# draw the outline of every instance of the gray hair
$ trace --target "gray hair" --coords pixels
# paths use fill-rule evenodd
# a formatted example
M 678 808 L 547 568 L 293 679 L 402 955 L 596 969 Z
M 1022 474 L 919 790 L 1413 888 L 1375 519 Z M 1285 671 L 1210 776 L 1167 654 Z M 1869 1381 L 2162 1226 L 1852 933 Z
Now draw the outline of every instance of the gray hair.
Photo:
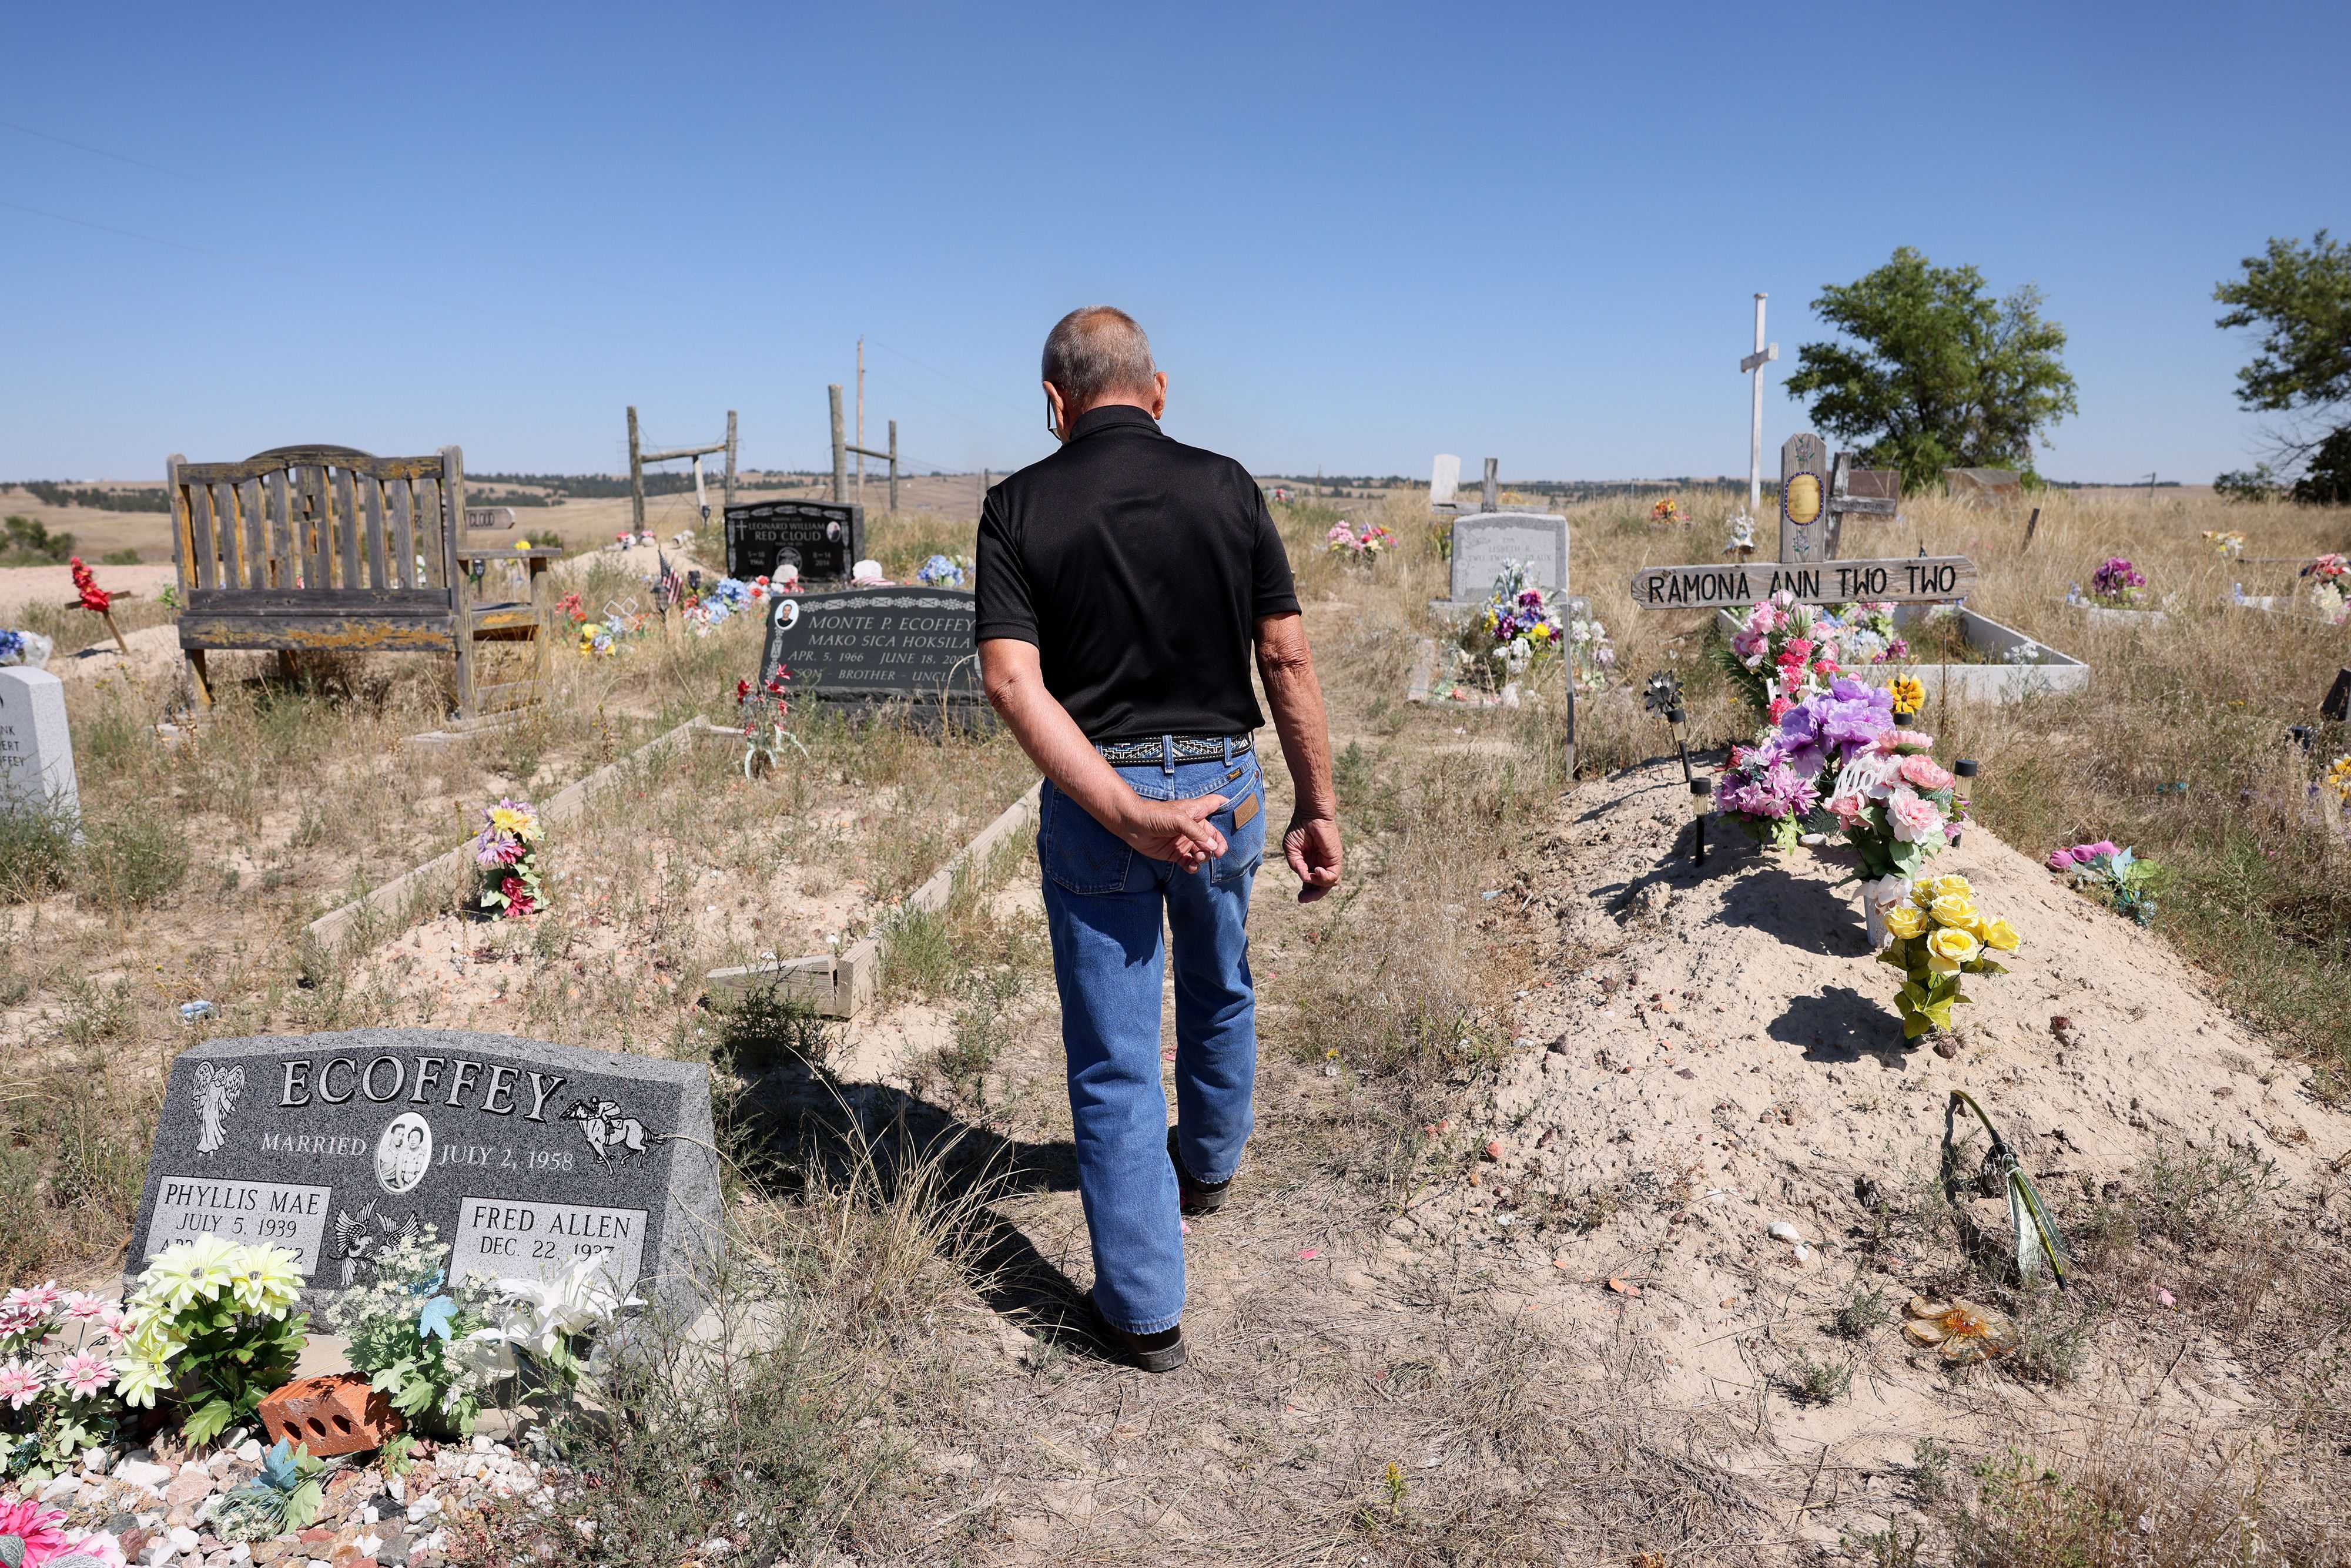
M 1071 311 L 1056 324 L 1047 339 L 1042 356 L 1042 379 L 1059 388 L 1072 414 L 1089 408 L 1107 394 L 1122 392 L 1148 396 L 1154 390 L 1155 368 L 1146 334 L 1134 319 L 1112 306 L 1090 306 Z

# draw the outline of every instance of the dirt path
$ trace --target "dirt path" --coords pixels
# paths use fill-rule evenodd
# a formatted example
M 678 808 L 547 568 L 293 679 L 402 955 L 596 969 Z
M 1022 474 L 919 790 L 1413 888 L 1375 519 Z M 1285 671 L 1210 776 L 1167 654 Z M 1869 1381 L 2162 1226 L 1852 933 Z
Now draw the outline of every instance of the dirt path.
M 2276 1285 L 2275 1258 L 2237 1243 L 2195 1258 L 2157 1238 L 2161 1182 L 2253 1172 L 2246 1201 L 2342 1252 L 2351 1122 L 2314 1097 L 2312 1080 L 2211 1005 L 2150 936 L 2080 899 L 1980 828 L 1944 860 L 2027 937 L 2016 972 L 1980 979 L 1965 1049 L 1955 1060 L 1899 1049 L 1889 969 L 1868 963 L 1850 893 L 1807 851 L 1778 864 L 1738 841 L 1693 869 L 1678 768 L 1662 764 L 1578 786 L 1509 873 L 1419 891 L 1395 887 L 1369 841 L 1357 874 L 1414 920 L 1473 928 L 1499 974 L 1518 973 L 1510 1030 L 1435 1122 L 1405 1132 L 1418 1156 L 1384 1177 L 1363 1119 L 1381 1111 L 1356 1062 L 1301 1056 L 1297 1016 L 1327 980 L 1335 911 L 1291 904 L 1285 872 L 1261 873 L 1252 934 L 1266 1017 L 1258 1134 L 1234 1204 L 1191 1232 L 1188 1372 L 1148 1379 L 1102 1360 L 1078 1325 L 1090 1275 L 1050 990 L 1028 992 L 976 1094 L 943 1082 L 934 1055 L 955 1032 L 942 1009 L 904 1009 L 856 1029 L 842 1064 L 879 1120 L 913 1109 L 975 1129 L 1030 1174 L 998 1201 L 958 1381 L 964 1399 L 925 1435 L 934 1504 L 904 1546 L 925 1561 L 1560 1562 L 1576 1544 L 1676 1562 L 1780 1562 L 1873 1530 L 1920 1505 L 1914 1461 L 1922 1437 L 1964 1454 L 2073 1438 L 2125 1412 L 2147 1437 L 2210 1446 L 2268 1429 L 2296 1375 L 2280 1353 L 2309 1301 Z M 2070 1226 L 2094 1285 L 2060 1301 L 2009 1291 L 1960 1250 L 1932 1176 L 1950 1085 L 1981 1098 Z M 1914 1292 L 1984 1300 L 2017 1314 L 2027 1339 L 2012 1365 L 1955 1373 L 1899 1333 L 1899 1304 Z M 1030 859 L 997 897 L 1006 919 L 1039 921 Z M 2006 1206 L 1977 1197 L 1958 1212 L 2004 1248 Z M 2147 1229 L 2127 1245 L 2095 1233 L 2137 1202 Z M 1796 1226 L 1805 1254 L 1768 1233 L 1775 1219 Z

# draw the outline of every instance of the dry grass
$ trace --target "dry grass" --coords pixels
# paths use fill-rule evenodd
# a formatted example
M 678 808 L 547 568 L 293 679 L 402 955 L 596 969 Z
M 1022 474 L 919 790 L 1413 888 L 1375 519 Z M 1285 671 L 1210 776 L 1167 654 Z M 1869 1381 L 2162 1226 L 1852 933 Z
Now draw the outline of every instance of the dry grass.
M 2231 1006 L 2330 1069 L 2338 1086 L 2351 1070 L 2351 1015 L 2339 1006 L 2351 962 L 2351 847 L 2308 803 L 2313 766 L 2351 747 L 2351 732 L 2319 720 L 2318 704 L 2351 654 L 2351 632 L 2304 619 L 2226 607 L 2232 584 L 2252 595 L 2293 593 L 2299 562 L 2351 546 L 2351 515 L 2337 509 L 2229 503 L 2200 492 L 2088 491 L 2039 494 L 2040 520 L 2027 547 L 2024 515 L 1968 510 L 1938 498 L 1906 500 L 1901 521 L 1855 525 L 1843 544 L 1848 557 L 1967 554 L 1982 570 L 1971 607 L 2092 664 L 2088 690 L 1997 706 L 1934 701 L 1923 716 L 1943 756 L 1978 758 L 1977 815 L 2026 853 L 2099 837 L 2135 846 L 2177 873 L 2156 928 L 2185 957 L 2209 972 Z M 1748 714 L 1703 657 L 1710 615 L 1632 611 L 1623 585 L 1636 567 L 1718 558 L 1724 531 L 1717 520 L 1744 496 L 1711 491 L 1692 502 L 1703 523 L 1661 530 L 1634 501 L 1571 507 L 1573 579 L 1614 635 L 1626 687 L 1581 705 L 1579 728 L 1583 768 L 1605 770 L 1660 753 L 1668 745 L 1661 725 L 1640 707 L 1635 687 L 1653 669 L 1675 670 L 1686 681 L 1698 733 L 1714 747 L 1748 737 Z M 2060 601 L 2116 553 L 2136 561 L 2169 618 L 2161 629 L 2095 627 Z M 2247 560 L 2223 560 L 2199 536 L 2208 529 L 2243 533 Z M 2289 747 L 2287 729 L 2319 726 L 2314 758 Z
M 1562 737 L 1555 706 L 1480 716 L 1425 713 L 1402 700 L 1414 651 L 1447 573 L 1414 492 L 1350 507 L 1398 529 L 1403 548 L 1366 573 L 1319 553 L 1327 510 L 1283 515 L 1332 710 L 1350 883 L 1343 896 L 1301 909 L 1270 867 L 1253 920 L 1265 1053 L 1247 1202 L 1198 1234 L 1192 1372 L 1148 1381 L 1100 1360 L 1080 1323 L 1086 1269 L 1041 929 L 987 888 L 1035 878 L 1028 847 L 1013 844 L 940 915 L 899 928 L 888 981 L 892 1007 L 942 1020 L 944 1043 L 878 1082 L 844 1082 L 840 1037 L 770 1003 L 717 1015 L 697 1005 L 696 967 L 747 957 L 693 926 L 713 862 L 768 860 L 861 884 L 872 909 L 911 888 L 1027 781 L 1007 740 L 810 723 L 810 763 L 745 787 L 725 746 L 669 755 L 566 837 L 577 881 L 548 917 L 484 936 L 517 1031 L 711 1060 L 718 1071 L 738 1276 L 720 1292 L 726 1333 L 664 1342 L 631 1396 L 643 1419 L 602 1429 L 607 1528 L 671 1562 L 760 1497 L 777 1503 L 758 1548 L 893 1562 L 1759 1563 L 1782 1560 L 1795 1500 L 1733 1478 L 1761 1433 L 1673 1403 L 1642 1341 L 1565 1342 L 1500 1309 L 1474 1255 L 1402 1256 L 1391 1229 L 1448 1151 L 1426 1134 L 1510 1047 L 1508 998 L 1535 975 L 1499 904 L 1538 892 L 1513 865 L 1556 806 Z M 116 688 L 76 699 L 86 789 L 145 801 L 187 848 L 185 881 L 144 901 L 67 879 L 7 909 L 0 1013 L 21 1048 L 0 1099 L 0 1266 L 16 1274 L 99 1267 L 127 1228 L 161 1065 L 203 1030 L 314 1029 L 409 1017 L 411 975 L 301 950 L 294 933 L 319 906 L 447 845 L 470 803 L 559 785 L 720 697 L 748 658 L 748 626 L 612 664 L 573 665 L 544 721 L 452 752 L 399 753 L 438 700 L 421 660 L 323 674 L 306 687 L 239 690 L 190 750 L 154 740 L 155 695 Z M 2275 588 L 2204 554 L 2198 529 L 2240 528 L 2257 555 L 2306 555 L 2344 543 L 2336 515 L 2094 495 L 2050 497 L 2029 554 L 2021 520 L 1911 502 L 1915 525 L 1847 553 L 1970 553 L 1984 567 L 1976 606 L 2098 666 L 2089 695 L 1928 716 L 1953 752 L 1983 759 L 1979 814 L 2020 846 L 2111 835 L 2179 868 L 2158 929 L 2243 1009 L 2321 1061 L 2346 1060 L 2342 841 L 2312 821 L 2284 725 L 2312 721 L 2346 634 L 2213 606 L 2231 579 Z M 2206 1165 L 2059 1200 L 2102 1281 L 2062 1313 L 2017 1299 L 2041 1349 L 2012 1370 L 2062 1384 L 2090 1313 L 2100 1354 L 2125 1358 L 2186 1320 L 2252 1370 L 2276 1448 L 2189 1453 L 2167 1431 L 2032 1461 L 1959 1459 L 1905 1537 L 1855 1546 L 1865 1563 L 2232 1563 L 2240 1513 L 2292 1563 L 2314 1563 L 2340 1510 L 2285 1508 L 2285 1458 L 2332 1467 L 2346 1442 L 2344 1281 L 2279 1269 L 2274 1235 L 2341 1221 L 2325 1197 L 2265 1193 L 2257 1173 Z M 1573 570 L 1620 648 L 1620 688 L 1581 705 L 1583 767 L 1608 769 L 1666 749 L 1634 688 L 1651 668 L 1679 669 L 1707 739 L 1741 737 L 1746 722 L 1703 659 L 1704 617 L 1633 614 L 1620 586 L 1635 566 L 1711 557 L 1727 497 L 1698 501 L 1704 528 L 1654 531 L 1635 501 L 1575 507 Z M 2176 605 L 2172 630 L 2139 640 L 2081 626 L 2053 601 L 2108 553 L 2128 553 Z M 1773 1371 L 1778 1389 L 1844 1408 L 1883 1306 L 1855 1305 L 1844 1343 Z M 874 521 L 873 551 L 900 574 L 930 553 L 968 554 L 971 522 L 917 513 Z M 1882 1221 L 1913 1245 L 1950 1222 L 1924 1206 Z M 220 1020 L 183 1030 L 172 1004 L 202 993 L 226 1004 Z M 522 1523 L 478 1554 L 515 1562 L 541 1542 Z M 632 967 L 589 961 L 618 931 Z M 2194 1318 L 2155 1317 L 2159 1281 Z M 2166 1466 L 2193 1483 L 2158 1496 Z

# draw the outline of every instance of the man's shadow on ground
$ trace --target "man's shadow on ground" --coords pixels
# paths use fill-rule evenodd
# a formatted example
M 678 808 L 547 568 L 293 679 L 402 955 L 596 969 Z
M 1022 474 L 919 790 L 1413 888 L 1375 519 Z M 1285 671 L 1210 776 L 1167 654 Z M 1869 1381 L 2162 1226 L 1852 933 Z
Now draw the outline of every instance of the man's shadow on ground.
M 830 1041 L 819 1020 L 755 1001 L 729 1018 L 719 1047 L 722 1058 L 748 1085 L 733 1112 L 744 1156 L 768 1192 L 792 1194 L 820 1174 L 839 1185 L 862 1176 L 886 1199 L 912 1182 L 928 1180 L 927 1204 L 953 1218 L 951 1260 L 988 1308 L 1025 1331 L 1074 1354 L 1103 1354 L 1092 1333 L 1085 1292 L 995 1206 L 1002 1199 L 1032 1193 L 1073 1191 L 1078 1186 L 1074 1144 L 1067 1139 L 1038 1144 L 1011 1139 L 893 1085 L 843 1080 L 824 1064 Z

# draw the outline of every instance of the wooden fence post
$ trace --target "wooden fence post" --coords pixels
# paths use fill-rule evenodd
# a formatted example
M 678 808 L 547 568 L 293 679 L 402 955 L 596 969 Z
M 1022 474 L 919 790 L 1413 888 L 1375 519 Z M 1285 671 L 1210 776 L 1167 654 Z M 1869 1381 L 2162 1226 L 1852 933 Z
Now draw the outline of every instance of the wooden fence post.
M 831 499 L 834 504 L 846 504 L 847 471 L 841 385 L 833 382 L 829 387 L 832 464 Z
M 728 410 L 726 421 L 725 464 L 722 495 L 724 507 L 731 507 L 735 502 L 737 445 L 737 411 Z
M 634 404 L 627 408 L 627 417 L 632 525 L 632 534 L 640 535 L 645 530 L 645 514 L 638 413 Z
M 889 509 L 893 514 L 898 512 L 900 504 L 898 449 L 896 423 L 894 419 L 888 421 L 888 464 Z

